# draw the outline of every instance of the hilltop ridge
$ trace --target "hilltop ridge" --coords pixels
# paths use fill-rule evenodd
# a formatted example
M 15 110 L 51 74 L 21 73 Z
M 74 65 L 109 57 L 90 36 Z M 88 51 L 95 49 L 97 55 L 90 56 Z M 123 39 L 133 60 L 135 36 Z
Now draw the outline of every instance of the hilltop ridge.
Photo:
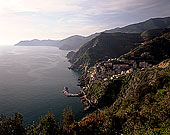
M 93 66 L 96 62 L 98 60 L 105 60 L 109 58 L 116 57 L 117 57 L 127 52 L 131 49 L 134 48 L 136 43 L 140 43 L 144 41 L 140 35 L 141 34 L 125 33 L 101 33 L 101 34 L 92 40 L 83 45 L 75 54 L 71 57 L 70 62 L 73 63 L 71 67 L 73 69 L 82 71 L 81 70 L 87 65 L 89 66 L 87 67 Z
M 113 29 L 104 31 L 106 33 L 120 32 L 125 33 L 140 33 L 146 30 L 155 29 L 166 28 L 170 28 L 170 17 L 166 17 L 162 18 L 152 18 L 145 21 L 139 22 L 141 23 L 136 23 L 128 25 L 124 27 L 118 28 Z
M 19 46 L 54 46 L 58 47 L 62 50 L 76 50 L 78 49 L 86 43 L 96 37 L 100 35 L 100 33 L 95 33 L 90 35 L 85 37 L 86 36 L 74 35 L 69 37 L 62 40 L 51 40 L 51 42 L 47 42 L 46 40 L 36 41 L 38 42 L 32 42 L 35 40 L 33 40 L 27 41 L 29 40 L 22 41 L 14 45 Z M 103 31 L 105 33 L 113 33 L 117 32 L 126 33 L 140 33 L 146 30 L 155 29 L 157 29 L 170 28 L 170 17 L 165 17 L 163 18 L 154 18 L 138 23 L 133 23 L 135 24 L 128 25 L 124 27 L 107 30 Z

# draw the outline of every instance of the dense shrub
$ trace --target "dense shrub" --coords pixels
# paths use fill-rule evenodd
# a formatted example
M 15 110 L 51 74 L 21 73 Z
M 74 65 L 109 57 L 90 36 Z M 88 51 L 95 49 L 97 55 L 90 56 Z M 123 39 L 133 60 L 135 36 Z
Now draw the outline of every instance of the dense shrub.
M 26 130 L 23 123 L 23 118 L 21 114 L 19 113 L 15 113 L 14 117 L 13 115 L 8 116 L 4 114 L 1 114 L 0 121 L 0 134 L 3 135 L 24 135 L 26 132 Z
M 166 134 L 170 134 L 170 97 L 170 65 L 169 67 L 160 69 L 160 68 L 155 67 L 141 71 L 137 71 L 130 75 L 123 78 L 123 82 L 121 90 L 118 98 L 111 107 L 104 109 L 104 118 L 105 120 L 103 126 L 103 131 L 108 134 L 114 134 L 118 133 L 129 134 Z
M 82 118 L 81 120 L 77 121 L 74 120 L 74 116 L 71 108 L 66 108 L 63 113 L 63 120 L 59 122 L 56 121 L 54 115 L 49 112 L 44 116 L 40 118 L 42 119 L 37 123 L 33 122 L 30 126 L 25 127 L 23 123 L 23 118 L 21 114 L 17 112 L 14 116 L 12 115 L 7 116 L 3 113 L 0 118 L 0 135 L 107 135 L 132 134 L 136 135 L 151 134 L 149 135 L 161 134 L 170 135 L 170 65 L 167 67 L 165 62 L 163 65 L 162 63 L 162 68 L 157 66 L 150 68 L 133 72 L 116 80 L 110 81 L 104 83 L 98 82 L 89 87 L 92 89 L 92 94 L 96 94 L 93 92 L 99 90 L 95 96 L 98 96 L 99 103 L 104 102 L 103 105 L 107 103 L 107 107 L 99 111 L 95 111 Z M 115 98 L 109 98 L 108 95 L 113 96 L 113 93 L 115 93 Z M 109 103 L 113 103 L 112 105 Z M 99 88 L 102 87 L 103 89 Z

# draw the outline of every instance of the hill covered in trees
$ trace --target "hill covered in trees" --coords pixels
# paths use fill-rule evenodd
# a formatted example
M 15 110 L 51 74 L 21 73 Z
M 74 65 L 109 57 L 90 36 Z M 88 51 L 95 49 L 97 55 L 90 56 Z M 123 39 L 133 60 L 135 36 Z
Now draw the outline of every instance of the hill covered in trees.
M 103 33 L 84 44 L 77 52 L 70 52 L 67 56 L 73 64 L 72 68 L 79 71 L 85 70 L 84 74 L 80 77 L 83 82 L 83 87 L 84 95 L 93 106 L 91 112 L 81 119 L 77 121 L 74 119 L 74 115 L 69 107 L 63 113 L 63 120 L 57 122 L 53 114 L 49 113 L 42 117 L 40 121 L 27 126 L 23 124 L 23 118 L 21 114 L 17 113 L 13 116 L 7 116 L 3 113 L 0 118 L 0 133 L 3 135 L 26 135 L 40 135 L 38 134 L 47 135 L 95 135 L 93 134 L 99 135 L 140 134 L 163 134 L 167 135 L 170 134 L 170 64 L 170 34 L 169 29 L 163 27 L 169 27 L 169 18 L 165 19 L 151 19 L 142 24 L 140 23 L 133 26 L 136 31 L 140 30 L 144 33 L 133 33 L 129 32 L 125 33 Z M 152 26 L 156 29 L 143 31 Z M 126 31 L 132 26 L 125 27 Z M 158 25 L 162 27 L 162 29 L 157 29 Z M 146 27 L 140 27 L 141 25 Z
M 91 40 L 100 34 L 96 33 L 94 34 L 93 34 L 89 36 L 86 37 L 77 35 L 69 37 L 60 41 L 59 43 L 60 45 L 59 49 L 64 50 L 75 50 L 80 48 L 80 46 Z
M 104 31 L 104 32 L 109 33 L 119 32 L 124 33 L 140 33 L 146 30 L 155 29 L 170 28 L 170 17 L 166 17 L 164 18 L 152 18 L 148 20 L 142 22 L 129 25 L 126 26 L 121 28 L 117 28 L 109 30 Z
M 166 33 L 161 36 L 155 38 L 149 41 L 147 41 L 143 43 L 137 47 L 133 49 L 127 53 L 121 56 L 120 58 L 131 59 L 138 59 L 141 55 L 142 53 L 147 52 L 151 55 L 153 56 L 154 61 L 158 63 L 165 59 L 169 58 L 170 56 L 170 32 L 169 32 L 167 33 Z
M 104 109 L 95 111 L 83 118 L 79 121 L 75 121 L 71 109 L 66 109 L 63 115 L 63 119 L 60 123 L 56 121 L 53 114 L 49 113 L 42 117 L 39 123 L 34 123 L 26 127 L 23 123 L 23 118 L 21 114 L 17 113 L 13 116 L 1 115 L 0 120 L 0 131 L 1 135 L 26 135 L 24 134 L 33 135 L 40 135 L 38 134 L 47 135 L 71 135 L 75 134 L 80 135 L 94 134 L 98 135 L 101 134 L 105 135 L 120 134 L 170 134 L 170 94 L 170 59 L 167 59 L 159 64 L 150 68 L 142 69 L 113 80 L 107 80 L 107 82 L 103 82 L 102 85 L 103 89 L 100 89 L 103 97 L 107 98 L 108 93 L 110 97 L 114 97 L 114 100 L 108 100 L 110 101 Z M 96 86 L 96 88 L 96 93 L 98 90 Z M 115 97 L 115 92 L 117 93 Z
M 165 33 L 166 33 L 170 32 L 170 28 L 166 28 L 162 29 L 155 29 L 147 30 L 141 33 L 142 38 L 146 41 L 148 41 L 156 37 L 158 37 L 164 34 Z
M 48 112 L 45 116 L 41 117 L 41 120 L 37 123 L 33 122 L 33 123 L 27 126 L 23 124 L 24 119 L 20 113 L 17 113 L 13 116 L 7 116 L 4 114 L 1 115 L 0 120 L 0 131 L 1 135 L 40 135 L 38 134 L 47 135 L 81 135 L 94 134 L 98 135 L 127 134 L 170 134 L 170 73 L 170 54 L 169 50 L 170 42 L 170 33 L 166 33 L 161 36 L 153 39 L 142 44 L 123 55 L 118 58 L 120 60 L 138 60 L 155 61 L 155 63 L 160 62 L 159 64 L 145 68 L 138 69 L 119 76 L 115 78 L 111 77 L 107 78 L 108 79 L 95 80 L 85 85 L 84 91 L 88 99 L 95 102 L 96 104 L 92 112 L 87 115 L 78 121 L 74 120 L 74 115 L 71 109 L 67 108 L 63 113 L 63 120 L 59 121 L 56 121 L 54 115 Z M 90 74 L 95 69 L 90 68 L 88 73 Z M 146 51 L 148 55 L 143 55 Z M 105 66 L 106 61 L 104 61 Z
M 131 34 L 125 33 L 101 33 L 100 35 L 83 45 L 71 58 L 70 61 L 72 64 L 71 68 L 75 70 L 77 70 L 81 71 L 87 64 L 89 68 L 90 67 L 94 65 L 97 61 L 98 60 L 105 60 L 109 58 L 116 57 L 118 57 L 123 54 L 127 52 L 131 49 L 135 47 L 135 45 L 144 41 L 140 35 L 141 34 L 137 34 L 129 33 Z
M 139 23 L 135 23 L 130 25 L 124 26 L 126 27 L 112 29 L 104 31 L 102 32 L 107 33 L 114 33 L 118 32 L 123 33 L 141 33 L 148 30 L 155 29 L 159 29 L 170 28 L 170 17 L 165 17 L 163 18 L 152 18 L 145 21 Z M 81 35 L 81 40 L 79 37 L 78 39 L 80 40 L 75 40 L 75 38 L 73 43 L 70 39 L 70 41 L 65 43 L 60 43 L 62 44 L 60 48 L 60 49 L 65 50 L 74 50 L 78 49 L 86 43 L 91 40 L 100 35 L 102 33 L 97 33 L 90 35 L 86 37 L 83 37 L 83 39 Z M 62 40 L 64 41 L 66 39 Z
M 142 48 L 142 46 L 144 46 L 143 48 L 145 48 L 145 51 L 154 51 L 155 58 L 158 53 L 162 53 L 162 55 L 166 56 L 165 54 L 162 53 L 162 52 L 170 53 L 165 51 L 167 51 L 169 50 L 169 37 L 168 36 L 162 36 L 164 33 L 168 33 L 170 30 L 169 28 L 165 28 L 165 29 L 153 29 L 153 30 L 148 30 L 143 32 L 143 33 L 139 34 L 138 33 L 101 33 L 100 35 L 85 44 L 76 53 L 72 53 L 72 55 L 69 55 L 69 60 L 72 63 L 72 65 L 71 67 L 73 70 L 81 71 L 85 69 L 85 67 L 88 67 L 88 68 L 94 65 L 96 62 L 100 60 L 105 60 L 109 58 L 118 57 L 135 48 L 135 49 Z M 162 52 L 160 52 L 159 47 L 163 47 L 163 49 Z M 157 46 L 155 45 L 154 47 L 153 44 L 157 44 Z M 150 48 L 150 50 L 147 50 L 147 48 Z M 159 46 L 160 44 L 162 44 L 162 46 Z M 165 34 L 165 35 L 169 35 L 169 34 Z M 153 46 L 152 48 L 150 48 L 151 46 Z M 135 55 L 138 53 L 136 52 Z M 158 40 L 161 40 L 161 41 L 158 41 Z M 165 47 L 165 44 L 166 44 L 166 47 Z M 149 47 L 146 47 L 148 45 Z M 153 50 L 153 48 L 156 48 Z M 136 46 L 137 48 L 135 48 Z M 129 57 L 130 55 L 128 56 Z M 138 54 L 139 55 L 139 53 Z

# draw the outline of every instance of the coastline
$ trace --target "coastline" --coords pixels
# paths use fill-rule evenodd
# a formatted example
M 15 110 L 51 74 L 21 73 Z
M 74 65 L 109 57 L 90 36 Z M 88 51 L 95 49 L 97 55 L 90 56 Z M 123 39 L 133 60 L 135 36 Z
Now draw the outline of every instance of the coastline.
M 90 108 L 95 108 L 95 104 L 94 106 L 93 104 L 87 96 L 83 90 L 81 90 L 77 93 L 74 94 L 69 92 L 68 87 L 64 87 L 62 90 L 62 91 L 64 95 L 64 96 L 69 97 L 76 97 L 80 98 L 80 100 L 84 106 L 84 109 L 82 110 L 86 111 L 92 109 Z

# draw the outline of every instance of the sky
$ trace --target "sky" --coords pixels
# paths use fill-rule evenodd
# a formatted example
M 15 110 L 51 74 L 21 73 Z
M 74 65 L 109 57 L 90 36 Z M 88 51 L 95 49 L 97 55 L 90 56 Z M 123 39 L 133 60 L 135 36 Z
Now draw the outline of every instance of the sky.
M 41 39 L 51 39 L 56 40 L 63 39 L 72 35 L 80 35 L 87 36 L 96 32 L 100 32 L 108 29 L 112 29 L 116 27 L 121 27 L 125 25 L 147 20 L 148 18 L 165 17 L 170 16 L 170 0 L 0 0 L 0 45 L 12 45 L 22 40 Z

